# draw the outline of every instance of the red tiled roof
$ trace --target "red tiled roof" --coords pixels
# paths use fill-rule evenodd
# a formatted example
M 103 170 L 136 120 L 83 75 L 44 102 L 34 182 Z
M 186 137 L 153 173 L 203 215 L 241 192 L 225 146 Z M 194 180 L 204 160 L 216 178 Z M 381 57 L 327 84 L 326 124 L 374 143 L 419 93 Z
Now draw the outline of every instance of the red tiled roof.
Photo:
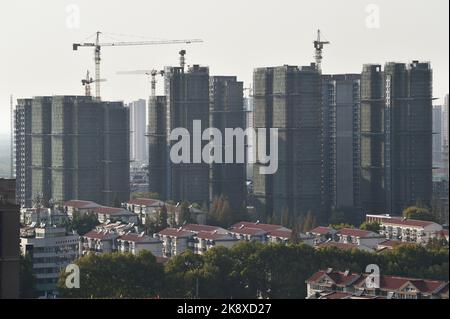
M 331 232 L 334 232 L 334 229 L 330 227 L 318 226 L 310 231 L 310 233 L 316 234 L 320 234 L 323 235 L 327 234 Z
M 239 228 L 243 225 L 244 227 L 258 229 L 263 230 L 268 232 L 274 230 L 287 229 L 281 225 L 265 224 L 258 223 L 252 222 L 247 222 L 243 221 L 235 224 L 230 227 L 233 228 Z
M 234 228 L 230 229 L 230 232 L 240 234 L 248 235 L 252 236 L 263 235 L 267 233 L 268 232 L 260 229 L 245 227 L 242 228 Z
M 417 220 L 410 219 L 393 218 L 383 221 L 384 224 L 389 224 L 405 226 L 418 227 L 425 227 L 429 225 L 434 224 L 434 222 Z
M 288 239 L 291 238 L 292 232 L 292 230 L 274 230 L 269 232 L 269 235 L 275 237 L 284 238 Z
M 348 250 L 358 249 L 358 245 L 354 244 L 345 243 L 331 241 L 327 242 L 320 243 L 315 247 L 319 248 L 328 247 L 335 247 L 339 249 Z
M 175 228 L 167 228 L 157 233 L 162 236 L 179 237 L 189 237 L 194 235 L 194 233 L 189 231 L 180 230 Z
M 321 297 L 319 298 L 322 299 L 345 299 L 351 297 L 352 295 L 351 293 L 341 292 L 332 292 L 328 294 Z
M 227 234 L 224 234 L 213 232 L 199 231 L 201 232 L 197 233 L 196 237 L 203 239 L 212 240 L 234 240 L 232 237 Z
M 436 231 L 436 235 L 440 237 L 441 238 L 449 237 L 449 230 L 445 229 L 441 230 L 437 232 Z
M 380 289 L 388 290 L 392 291 L 399 290 L 405 286 L 408 282 L 418 289 L 421 293 L 425 293 L 429 294 L 434 293 L 438 293 L 445 290 L 446 287 L 448 287 L 448 282 L 435 280 L 420 279 L 396 276 L 382 275 L 380 278 Z M 357 287 L 362 287 L 365 283 L 365 279 L 369 275 L 365 274 L 358 281 L 355 285 Z
M 96 203 L 91 201 L 77 200 L 70 200 L 65 202 L 64 201 L 64 206 L 79 208 L 83 208 L 87 207 L 87 208 L 100 206 Z
M 373 232 L 369 231 L 362 230 L 356 229 L 347 228 L 343 228 L 337 233 L 345 236 L 359 237 L 361 238 L 366 237 L 370 237 L 377 236 L 377 234 Z
M 317 272 L 310 277 L 310 278 L 305 281 L 308 283 L 315 283 L 319 281 L 322 277 L 322 276 L 326 275 L 337 285 L 348 285 L 354 282 L 360 277 L 360 275 L 349 272 L 350 273 L 346 274 L 343 272 L 339 272 L 333 271 L 329 273 L 326 273 L 328 272 L 323 270 Z
M 118 237 L 117 239 L 120 240 L 135 242 L 158 242 L 160 241 L 156 239 L 148 236 L 140 236 L 139 234 L 135 233 L 128 233 L 130 234 L 125 234 Z
M 163 202 L 159 200 L 143 198 L 135 198 L 137 199 L 133 199 L 127 202 L 129 204 L 143 206 L 156 206 L 158 207 L 163 205 Z
M 100 207 L 96 207 L 92 210 L 96 213 L 101 214 L 114 214 L 125 213 L 134 214 L 128 211 L 123 208 L 110 207 L 104 206 L 98 206 Z
M 83 237 L 95 239 L 108 239 L 113 238 L 115 234 L 114 234 L 107 232 L 102 231 L 100 232 L 96 230 L 91 230 L 91 231 L 82 236 Z
M 182 226 L 183 231 L 184 230 L 196 232 L 211 232 L 222 229 L 219 227 L 206 225 L 194 224 L 189 224 Z

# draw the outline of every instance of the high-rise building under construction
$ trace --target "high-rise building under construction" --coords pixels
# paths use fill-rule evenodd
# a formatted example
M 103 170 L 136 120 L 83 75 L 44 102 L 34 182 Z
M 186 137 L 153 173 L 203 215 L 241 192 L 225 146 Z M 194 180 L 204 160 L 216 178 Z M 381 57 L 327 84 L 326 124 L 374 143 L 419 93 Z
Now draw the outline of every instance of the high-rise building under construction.
M 260 173 L 261 163 L 257 161 L 254 166 L 254 195 L 258 212 L 262 219 L 274 218 L 279 221 L 286 212 L 292 217 L 305 216 L 309 211 L 314 214 L 317 222 L 325 222 L 327 217 L 325 207 L 326 203 L 324 189 L 323 140 L 321 74 L 315 64 L 308 66 L 287 66 L 260 68 L 255 69 L 253 84 L 254 92 L 253 96 L 254 106 L 254 126 L 256 130 L 260 128 L 278 128 L 278 171 L 271 175 L 264 175 Z M 255 152 L 258 153 L 258 141 L 255 146 Z M 265 142 L 269 144 L 268 137 Z
M 364 65 L 361 80 L 361 195 L 363 211 L 369 213 L 386 213 L 400 214 L 404 208 L 419 202 L 429 206 L 432 195 L 432 71 L 429 63 L 414 61 L 410 64 L 398 63 L 386 63 L 383 71 L 380 65 Z
M 325 187 L 325 191 L 329 194 L 330 206 L 336 209 L 351 208 L 357 214 L 359 210 L 360 161 L 360 74 L 337 74 L 335 75 L 323 75 L 322 78 L 323 99 L 324 143 Z M 356 219 L 362 216 L 354 216 Z
M 243 102 L 243 82 L 237 81 L 236 76 L 210 76 L 210 124 L 212 128 L 217 128 L 222 134 L 222 163 L 215 163 L 211 164 L 210 179 L 210 198 L 212 201 L 215 196 L 222 196 L 228 199 L 231 208 L 233 212 L 237 212 L 242 211 L 246 198 L 246 187 L 245 183 L 246 179 L 246 140 L 239 142 L 234 137 L 232 145 L 227 145 L 225 139 L 226 129 L 231 130 L 245 130 L 245 113 Z M 233 163 L 225 163 L 224 159 L 226 152 L 233 152 Z M 238 159 L 238 152 L 241 152 L 243 159 Z M 237 149 L 242 146 L 244 149 Z
M 166 197 L 178 201 L 185 201 L 199 203 L 200 205 L 209 203 L 209 165 L 201 160 L 201 154 L 196 154 L 193 148 L 194 143 L 200 143 L 202 149 L 209 141 L 205 141 L 199 142 L 202 132 L 209 127 L 209 68 L 197 65 L 192 65 L 185 73 L 184 66 L 176 67 L 165 67 L 166 120 L 166 135 L 168 147 L 173 145 L 178 142 L 174 140 L 169 140 L 170 132 L 176 128 L 181 128 L 186 129 L 189 134 L 190 159 L 190 163 L 173 163 L 166 152 L 167 173 L 166 178 Z M 194 135 L 194 121 L 201 121 L 199 128 L 200 136 Z M 167 150 L 169 153 L 170 147 Z
M 111 205 L 115 200 L 124 201 L 129 199 L 129 117 L 128 109 L 123 107 L 122 102 L 100 102 L 86 96 L 55 96 L 53 97 L 36 97 L 32 99 L 30 121 L 26 129 L 30 131 L 30 138 L 26 147 L 31 150 L 31 156 L 18 154 L 17 161 L 24 161 L 31 160 L 30 167 L 32 178 L 25 183 L 30 189 L 30 202 L 25 205 L 30 206 L 33 197 L 39 196 L 48 204 L 51 199 L 54 203 L 74 199 L 91 200 L 102 204 Z

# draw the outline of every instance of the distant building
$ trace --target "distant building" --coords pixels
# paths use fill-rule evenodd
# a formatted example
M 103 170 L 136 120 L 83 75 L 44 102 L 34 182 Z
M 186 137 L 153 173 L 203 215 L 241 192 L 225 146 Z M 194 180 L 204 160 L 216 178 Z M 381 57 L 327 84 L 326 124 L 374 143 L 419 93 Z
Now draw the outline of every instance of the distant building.
M 129 103 L 127 106 L 129 108 L 130 118 L 130 160 L 136 162 L 143 162 L 147 161 L 148 157 L 148 153 L 146 137 L 146 101 L 142 99 Z
M 253 97 L 251 96 L 252 92 L 250 92 L 250 96 L 246 97 L 244 97 L 244 109 L 246 113 L 245 116 L 245 127 L 246 129 L 250 128 L 254 128 L 254 116 Z M 248 159 L 252 158 L 254 150 L 254 141 L 250 140 L 248 141 L 247 150 L 247 157 Z M 253 163 L 248 162 L 246 170 L 247 180 L 253 180 Z
M 444 177 L 448 182 L 449 180 L 449 97 L 448 93 L 445 97 L 442 112 L 442 135 L 443 159 L 442 157 L 444 170 L 443 173 Z
M 443 154 L 442 133 L 442 106 L 436 104 L 433 108 L 433 168 L 434 168 L 433 172 L 433 176 L 439 177 L 439 169 L 442 169 L 443 164 L 443 160 L 442 156 Z
M 31 256 L 33 267 L 33 272 L 36 278 L 36 288 L 40 296 L 57 295 L 56 285 L 60 275 L 61 270 L 65 268 L 69 263 L 74 261 L 79 255 L 79 236 L 76 234 L 67 234 L 65 227 L 51 227 L 33 228 L 29 235 L 21 237 L 20 245 L 23 256 Z
M 448 291 L 449 283 L 445 281 L 422 279 L 385 275 L 380 275 L 379 280 L 379 285 L 374 286 L 367 274 L 363 274 L 353 273 L 349 271 L 341 272 L 328 269 L 329 270 L 318 271 L 306 280 L 307 290 L 307 299 L 387 299 L 448 299 Z
M 338 242 L 365 246 L 373 249 L 381 242 L 385 240 L 383 236 L 375 232 L 357 229 L 344 228 L 337 231 Z
M 15 129 L 14 133 L 15 155 L 16 194 L 17 202 L 21 207 L 31 207 L 32 203 L 32 172 L 31 174 L 32 152 L 31 143 L 32 99 L 18 99 L 14 113 Z
M 394 214 L 400 214 L 403 209 L 419 201 L 430 207 L 432 196 L 432 71 L 429 63 L 414 61 L 410 64 L 400 63 L 386 63 L 383 71 L 380 65 L 364 65 L 361 80 L 361 198 L 363 211 L 367 213 L 388 212 Z
M 19 205 L 16 204 L 16 184 L 14 179 L 0 179 L 0 299 L 10 299 L 19 297 L 19 273 L 20 269 L 19 230 Z

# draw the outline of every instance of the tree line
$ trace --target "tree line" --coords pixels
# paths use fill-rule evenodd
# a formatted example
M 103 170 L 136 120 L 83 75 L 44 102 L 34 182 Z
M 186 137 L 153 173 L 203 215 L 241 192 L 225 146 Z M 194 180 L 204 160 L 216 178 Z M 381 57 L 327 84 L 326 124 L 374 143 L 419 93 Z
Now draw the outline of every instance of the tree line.
M 216 247 L 208 251 L 203 255 L 198 255 L 188 251 L 180 255 L 175 256 L 163 265 L 150 253 L 145 251 L 136 256 L 116 253 L 84 256 L 74 262 L 80 267 L 80 289 L 65 289 L 65 280 L 68 274 L 61 273 L 59 284 L 61 296 L 71 298 L 196 298 L 224 298 L 306 298 L 306 281 L 312 274 L 321 269 L 333 268 L 337 270 L 348 270 L 358 273 L 364 272 L 367 265 L 376 263 L 380 268 L 381 274 L 441 280 L 448 280 L 449 274 L 448 249 L 431 249 L 413 244 L 403 245 L 391 250 L 376 254 L 357 250 L 347 251 L 331 247 L 316 249 L 302 243 L 285 245 L 277 244 L 263 244 L 256 242 L 242 242 L 229 249 L 224 247 Z

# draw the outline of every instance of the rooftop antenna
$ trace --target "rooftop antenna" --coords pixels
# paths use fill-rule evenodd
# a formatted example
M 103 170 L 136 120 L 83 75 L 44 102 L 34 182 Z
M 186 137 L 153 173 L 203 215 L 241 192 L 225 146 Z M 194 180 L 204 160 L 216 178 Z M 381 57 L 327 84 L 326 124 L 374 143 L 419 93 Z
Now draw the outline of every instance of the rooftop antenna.
M 317 31 L 317 39 L 318 40 L 314 41 L 315 55 L 315 57 L 317 68 L 320 72 L 321 70 L 321 63 L 323 58 L 322 53 L 323 48 L 325 44 L 330 44 L 330 42 L 328 41 L 321 41 L 321 33 L 320 29 L 318 30 Z

